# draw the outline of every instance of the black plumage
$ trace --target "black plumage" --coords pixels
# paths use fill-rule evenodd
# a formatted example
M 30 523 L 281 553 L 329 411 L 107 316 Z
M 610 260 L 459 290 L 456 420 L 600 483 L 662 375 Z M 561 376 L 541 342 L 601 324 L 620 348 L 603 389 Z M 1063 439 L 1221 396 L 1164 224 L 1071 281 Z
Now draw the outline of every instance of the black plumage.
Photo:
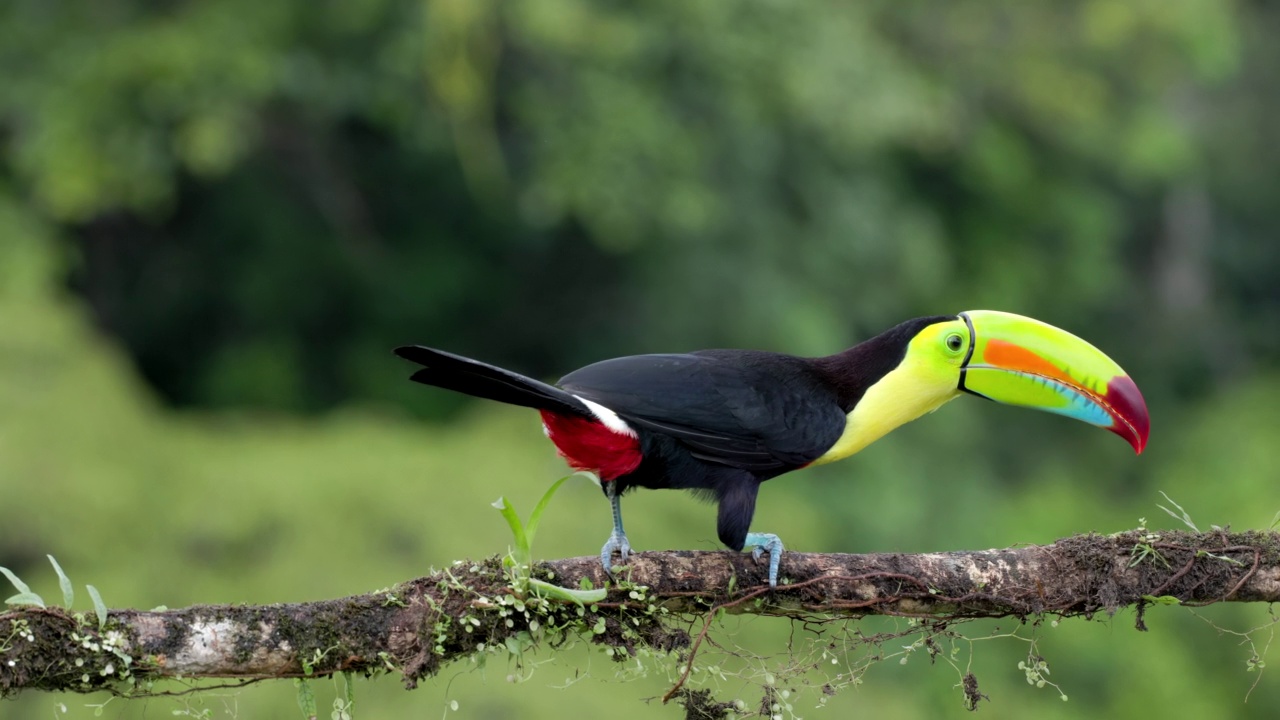
M 834 392 L 808 360 L 780 354 L 753 351 L 713 350 L 677 355 L 647 355 L 618 358 L 590 365 L 563 377 L 557 384 L 574 394 L 594 401 L 616 412 L 633 427 L 672 437 L 697 460 L 744 470 L 766 478 L 810 462 L 832 445 L 843 430 L 845 417 Z

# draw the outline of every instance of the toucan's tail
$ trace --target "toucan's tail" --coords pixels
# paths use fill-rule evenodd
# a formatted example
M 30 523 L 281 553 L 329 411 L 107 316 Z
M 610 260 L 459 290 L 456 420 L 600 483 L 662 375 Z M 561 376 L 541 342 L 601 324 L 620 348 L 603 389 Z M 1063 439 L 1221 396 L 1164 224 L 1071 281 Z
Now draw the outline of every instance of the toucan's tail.
M 505 403 L 574 416 L 595 418 L 585 404 L 572 394 L 550 385 L 489 364 L 443 351 L 421 346 L 405 346 L 394 349 L 395 355 L 424 366 L 411 376 L 412 381 L 435 386 L 478 397 Z

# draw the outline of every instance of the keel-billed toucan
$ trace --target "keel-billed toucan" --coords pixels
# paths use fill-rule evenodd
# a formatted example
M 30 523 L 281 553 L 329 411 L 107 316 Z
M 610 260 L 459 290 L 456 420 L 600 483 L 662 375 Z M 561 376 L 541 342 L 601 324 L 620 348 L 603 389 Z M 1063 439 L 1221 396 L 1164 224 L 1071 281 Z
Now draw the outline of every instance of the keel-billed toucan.
M 1149 419 L 1144 400 L 1136 385 L 1115 362 L 1086 342 L 1056 327 L 1021 316 L 991 310 L 912 319 L 842 352 L 825 357 L 805 358 L 764 351 L 718 350 L 623 357 L 594 363 L 564 376 L 555 387 L 479 361 L 420 346 L 398 347 L 396 354 L 423 366 L 410 379 L 463 393 L 540 410 L 545 432 L 571 467 L 596 473 L 612 506 L 614 528 L 600 555 L 606 571 L 616 549 L 625 563 L 630 547 L 622 527 L 619 498 L 633 487 L 694 489 L 718 501 L 718 538 L 732 549 L 770 552 L 769 584 L 775 584 L 782 546 L 776 535 L 748 532 L 760 483 L 788 472 L 850 456 L 893 429 L 934 410 L 962 393 L 1065 415 L 1116 432 L 1141 453 L 1148 437 Z

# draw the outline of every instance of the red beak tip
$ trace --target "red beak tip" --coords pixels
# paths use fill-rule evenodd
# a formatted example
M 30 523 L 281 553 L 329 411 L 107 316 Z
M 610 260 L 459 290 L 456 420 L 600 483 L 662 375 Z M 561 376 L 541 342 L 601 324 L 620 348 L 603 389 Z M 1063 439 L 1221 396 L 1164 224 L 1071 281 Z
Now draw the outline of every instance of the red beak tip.
M 1118 435 L 1126 441 L 1133 449 L 1137 455 L 1141 455 L 1145 449 L 1147 442 L 1147 437 L 1127 421 L 1118 419 L 1115 424 L 1108 428 L 1112 432 Z
M 1137 387 L 1129 377 L 1121 375 L 1112 379 L 1107 388 L 1105 399 L 1115 415 L 1116 424 L 1113 431 L 1125 438 L 1133 447 L 1136 454 L 1140 455 L 1146 447 L 1149 434 L 1150 419 L 1145 400 Z

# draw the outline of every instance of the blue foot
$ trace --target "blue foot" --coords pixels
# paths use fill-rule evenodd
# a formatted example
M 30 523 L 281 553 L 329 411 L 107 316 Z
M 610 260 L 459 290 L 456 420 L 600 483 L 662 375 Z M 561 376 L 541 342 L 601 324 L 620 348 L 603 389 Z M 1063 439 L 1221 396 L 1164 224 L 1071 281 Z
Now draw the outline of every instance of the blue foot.
M 620 553 L 621 562 L 625 564 L 631 551 L 631 547 L 625 533 L 622 522 L 620 506 L 620 496 L 617 492 L 617 486 L 615 482 L 609 482 L 604 489 L 611 506 L 613 522 L 613 531 L 601 550 L 601 560 L 603 568 L 608 576 L 613 577 L 611 561 L 612 553 L 616 550 Z
M 628 557 L 631 552 L 631 547 L 625 533 L 615 532 L 611 535 L 602 548 L 600 557 L 604 571 L 612 577 L 612 569 L 611 558 L 614 551 L 618 551 L 622 564 L 626 563 Z
M 769 583 L 770 587 L 776 587 L 780 559 L 783 549 L 783 545 L 777 535 L 769 533 L 749 533 L 746 538 L 744 548 L 751 548 L 753 557 L 756 561 L 760 559 L 762 552 L 768 552 L 770 556 L 769 567 Z

